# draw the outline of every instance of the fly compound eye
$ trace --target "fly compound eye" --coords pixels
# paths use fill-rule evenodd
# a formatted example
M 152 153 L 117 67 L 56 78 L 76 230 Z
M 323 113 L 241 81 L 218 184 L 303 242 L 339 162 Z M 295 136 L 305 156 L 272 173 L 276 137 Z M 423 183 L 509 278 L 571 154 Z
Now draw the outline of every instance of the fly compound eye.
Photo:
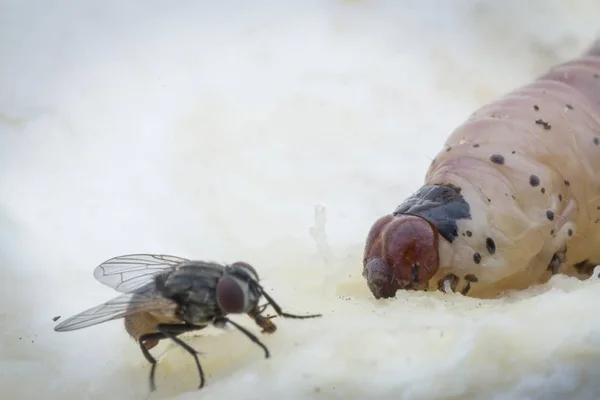
M 251 276 L 258 280 L 258 274 L 254 267 L 252 267 L 249 263 L 239 261 L 232 264 L 232 267 L 237 268 L 244 269 L 250 272 Z
M 221 309 L 226 313 L 240 313 L 244 311 L 245 307 L 245 296 L 244 292 L 237 281 L 230 277 L 224 277 L 219 280 L 216 289 L 216 295 L 217 301 Z

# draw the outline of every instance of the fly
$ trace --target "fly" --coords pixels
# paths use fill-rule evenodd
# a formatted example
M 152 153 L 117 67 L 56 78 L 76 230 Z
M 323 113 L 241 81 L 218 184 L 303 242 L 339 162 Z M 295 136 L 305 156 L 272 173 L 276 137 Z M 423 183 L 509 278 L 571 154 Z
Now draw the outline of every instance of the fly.
M 271 320 L 276 316 L 263 316 L 264 311 L 270 305 L 280 317 L 301 319 L 321 317 L 321 314 L 300 316 L 283 312 L 281 308 L 259 283 L 258 273 L 249 263 L 241 262 L 225 265 L 212 262 L 190 260 L 170 255 L 146 254 L 130 254 L 109 259 L 95 268 L 94 276 L 98 281 L 123 294 L 102 304 L 82 312 L 62 321 L 53 329 L 58 332 L 77 330 L 113 320 L 123 318 L 126 331 L 137 341 L 144 356 L 152 365 L 149 378 L 151 391 L 155 390 L 154 376 L 157 360 L 148 352 L 164 339 L 170 339 L 180 346 L 194 358 L 200 378 L 200 388 L 204 387 L 204 373 L 197 356 L 198 352 L 178 337 L 184 333 L 201 330 L 210 325 L 220 328 L 230 324 L 263 349 L 267 359 L 270 355 L 268 349 L 257 337 L 245 328 L 228 318 L 228 314 L 247 314 L 261 328 L 263 333 L 274 333 L 278 327 Z M 257 305 L 263 296 L 268 302 L 261 306 Z

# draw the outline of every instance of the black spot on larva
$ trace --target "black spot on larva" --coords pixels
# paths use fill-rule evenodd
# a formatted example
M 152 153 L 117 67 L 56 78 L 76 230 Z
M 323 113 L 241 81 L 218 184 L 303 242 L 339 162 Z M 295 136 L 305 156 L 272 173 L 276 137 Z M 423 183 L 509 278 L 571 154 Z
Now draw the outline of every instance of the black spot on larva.
M 573 233 L 572 229 L 568 229 L 568 235 L 570 238 L 573 234 Z
M 457 221 L 463 219 L 471 219 L 470 211 L 470 207 L 461 193 L 461 188 L 455 185 L 447 184 L 441 185 L 425 185 L 409 197 L 397 207 L 393 214 L 394 216 L 407 214 L 419 216 L 428 221 L 436 227 L 440 235 L 449 242 L 452 243 L 458 233 Z
M 466 234 L 469 238 L 470 237 L 472 236 L 472 232 L 468 230 L 467 229 Z
M 511 195 L 512 199 L 515 200 L 516 200 L 516 197 L 513 195 Z
M 473 144 L 473 146 L 471 147 L 478 148 L 481 146 L 479 144 Z
M 562 194 L 559 194 L 558 197 L 559 201 L 561 201 L 562 203 L 563 198 Z
M 477 252 L 473 254 L 473 259 L 476 264 L 479 264 L 481 261 L 481 257 L 480 253 Z
M 532 187 L 535 187 L 539 185 L 540 184 L 540 180 L 538 176 L 534 175 L 530 175 L 529 182 Z
M 597 206 L 597 210 L 600 210 L 600 206 Z
M 546 216 L 548 220 L 553 221 L 554 219 L 554 214 L 551 210 L 547 210 L 546 212 Z
M 565 180 L 564 183 L 566 186 L 570 186 L 570 181 L 569 180 Z
M 551 235 L 554 235 L 554 230 L 553 228 L 550 232 Z
M 515 154 L 517 152 L 513 150 L 511 153 L 511 154 Z
M 435 157 L 431 162 L 432 166 L 436 161 Z
M 600 145 L 600 138 L 596 137 L 593 140 L 594 144 L 596 145 Z
M 539 119 L 534 122 L 538 125 L 541 125 L 545 130 L 549 130 L 551 129 L 551 125 L 547 122 L 541 119 Z
M 486 245 L 487 249 L 490 254 L 494 254 L 496 250 L 496 246 L 494 241 L 492 238 L 488 237 L 487 239 L 486 237 Z
M 599 74 L 594 74 L 593 77 L 595 78 L 599 78 L 600 76 Z
M 566 104 L 566 108 L 570 110 L 573 110 L 574 109 L 572 105 L 570 104 Z
M 469 282 L 475 283 L 478 282 L 478 278 L 473 274 L 466 274 L 464 277 L 465 280 Z
M 534 105 L 533 107 L 535 111 L 539 111 L 539 106 L 538 105 Z
M 497 164 L 502 165 L 504 164 L 505 160 L 503 156 L 498 154 L 495 154 L 491 156 L 490 159 L 492 162 Z
M 489 198 L 487 198 L 487 201 L 491 203 L 491 199 Z
M 449 146 L 446 148 L 446 152 L 448 152 L 452 150 L 452 148 L 453 147 Z
M 541 193 L 544 194 L 545 193 L 545 189 L 543 186 L 541 189 Z

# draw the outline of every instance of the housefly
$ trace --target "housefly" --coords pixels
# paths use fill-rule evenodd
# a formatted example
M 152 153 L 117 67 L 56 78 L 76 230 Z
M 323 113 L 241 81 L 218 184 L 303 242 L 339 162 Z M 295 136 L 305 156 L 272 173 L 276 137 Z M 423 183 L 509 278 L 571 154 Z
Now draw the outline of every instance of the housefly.
M 300 319 L 321 317 L 321 314 L 300 316 L 283 312 L 281 308 L 259 283 L 258 273 L 250 264 L 240 261 L 226 266 L 212 262 L 190 260 L 170 255 L 144 254 L 130 254 L 109 259 L 95 268 L 94 276 L 98 281 L 123 294 L 102 304 L 75 315 L 59 323 L 54 329 L 58 332 L 76 330 L 113 320 L 123 318 L 126 331 L 137 341 L 144 356 L 152 365 L 149 378 L 151 391 L 155 390 L 154 378 L 157 361 L 149 352 L 163 339 L 170 339 L 180 346 L 194 358 L 200 378 L 200 389 L 204 386 L 204 373 L 195 350 L 177 336 L 184 333 L 201 330 L 211 325 L 222 329 L 227 323 L 236 328 L 264 350 L 265 358 L 269 358 L 269 350 L 257 337 L 245 328 L 228 318 L 228 314 L 247 314 L 261 328 L 263 333 L 273 333 L 277 329 L 270 316 L 263 316 L 264 312 L 269 305 L 275 310 L 277 316 Z M 258 306 L 261 297 L 266 298 L 266 304 Z

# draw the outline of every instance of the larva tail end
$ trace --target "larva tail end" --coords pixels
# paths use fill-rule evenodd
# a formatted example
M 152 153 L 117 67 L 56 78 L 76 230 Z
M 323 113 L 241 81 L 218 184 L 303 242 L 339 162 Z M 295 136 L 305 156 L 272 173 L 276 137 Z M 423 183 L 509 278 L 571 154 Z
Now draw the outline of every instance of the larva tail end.
M 387 215 L 377 220 L 373 225 L 369 233 L 364 251 L 363 266 L 363 275 L 367 282 L 370 290 L 376 299 L 393 297 L 398 290 L 418 290 L 427 288 L 429 280 L 434 276 L 439 267 L 438 235 L 437 228 L 423 218 L 409 215 L 401 215 L 397 216 Z

